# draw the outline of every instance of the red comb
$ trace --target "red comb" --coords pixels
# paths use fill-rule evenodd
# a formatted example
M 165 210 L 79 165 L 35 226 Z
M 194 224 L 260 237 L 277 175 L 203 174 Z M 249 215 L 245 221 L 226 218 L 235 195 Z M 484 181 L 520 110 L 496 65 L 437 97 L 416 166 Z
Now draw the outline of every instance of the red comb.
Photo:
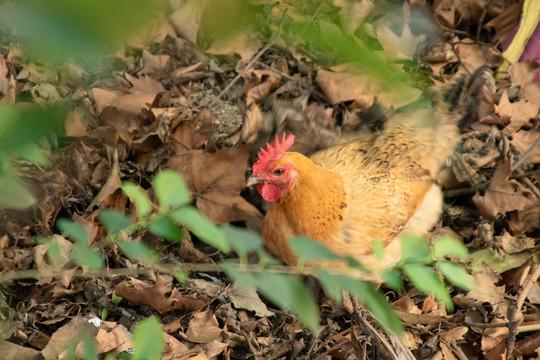
M 291 133 L 287 138 L 284 131 L 283 136 L 280 142 L 277 134 L 276 134 L 273 146 L 268 143 L 267 142 L 266 149 L 262 148 L 258 156 L 259 160 L 253 164 L 253 174 L 258 175 L 266 170 L 270 163 L 281 158 L 286 151 L 293 145 L 295 136 Z

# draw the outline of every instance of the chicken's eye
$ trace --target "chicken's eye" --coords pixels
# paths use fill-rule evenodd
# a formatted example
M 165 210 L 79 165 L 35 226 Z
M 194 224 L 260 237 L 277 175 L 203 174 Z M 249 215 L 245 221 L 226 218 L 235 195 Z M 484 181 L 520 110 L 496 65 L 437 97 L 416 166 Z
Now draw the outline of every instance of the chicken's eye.
M 283 168 L 279 168 L 273 171 L 275 172 L 272 172 L 276 175 L 280 175 L 283 174 L 284 170 Z

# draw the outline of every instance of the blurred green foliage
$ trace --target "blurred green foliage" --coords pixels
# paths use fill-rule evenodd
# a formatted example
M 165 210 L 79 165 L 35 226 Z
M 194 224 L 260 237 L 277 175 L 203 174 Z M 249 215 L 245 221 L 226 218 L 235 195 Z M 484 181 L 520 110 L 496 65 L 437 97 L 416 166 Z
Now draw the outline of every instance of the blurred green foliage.
M 97 59 L 116 46 L 121 45 L 123 40 L 150 21 L 156 13 L 162 2 L 149 0 L 83 0 L 79 1 L 63 0 L 18 0 L 13 2 L 5 2 L 0 13 L 0 22 L 3 27 L 9 27 L 17 33 L 28 47 L 25 49 L 42 60 L 63 61 L 70 57 L 74 57 L 86 59 Z

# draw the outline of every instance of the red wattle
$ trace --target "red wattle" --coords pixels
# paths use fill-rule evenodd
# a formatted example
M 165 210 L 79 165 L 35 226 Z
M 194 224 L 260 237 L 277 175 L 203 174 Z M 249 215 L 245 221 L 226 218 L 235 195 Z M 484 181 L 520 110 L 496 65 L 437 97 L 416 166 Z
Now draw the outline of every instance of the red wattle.
M 267 201 L 272 202 L 274 202 L 278 201 L 281 195 L 281 189 L 279 185 L 266 182 L 261 183 L 257 184 L 257 188 L 262 197 Z

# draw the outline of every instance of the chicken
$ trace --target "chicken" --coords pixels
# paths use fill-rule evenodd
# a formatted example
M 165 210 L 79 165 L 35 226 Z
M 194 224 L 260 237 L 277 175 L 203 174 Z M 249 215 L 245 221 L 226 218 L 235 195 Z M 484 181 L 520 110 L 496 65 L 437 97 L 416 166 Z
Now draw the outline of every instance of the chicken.
M 252 176 L 248 180 L 248 186 L 256 184 L 259 194 L 270 203 L 264 220 L 262 233 L 265 244 L 270 253 L 292 266 L 297 263 L 297 257 L 288 244 L 288 239 L 295 235 L 304 235 L 322 243 L 336 254 L 353 257 L 369 268 L 385 268 L 393 265 L 399 260 L 401 253 L 400 236 L 404 234 L 425 234 L 438 222 L 442 209 L 442 193 L 435 180 L 442 165 L 460 137 L 456 119 L 464 114 L 459 111 L 450 111 L 446 104 L 437 108 L 434 114 L 428 110 L 409 115 L 399 115 L 389 120 L 389 126 L 379 134 L 363 137 L 316 153 L 309 158 L 297 152 L 286 152 L 294 143 L 294 135 L 285 136 L 279 141 L 277 134 L 273 146 L 267 144 L 266 150 L 261 149 L 258 161 L 254 163 Z M 378 239 L 385 246 L 385 254 L 382 260 L 376 260 L 373 254 L 373 239 Z M 462 91 L 460 97 L 469 97 L 471 93 Z

